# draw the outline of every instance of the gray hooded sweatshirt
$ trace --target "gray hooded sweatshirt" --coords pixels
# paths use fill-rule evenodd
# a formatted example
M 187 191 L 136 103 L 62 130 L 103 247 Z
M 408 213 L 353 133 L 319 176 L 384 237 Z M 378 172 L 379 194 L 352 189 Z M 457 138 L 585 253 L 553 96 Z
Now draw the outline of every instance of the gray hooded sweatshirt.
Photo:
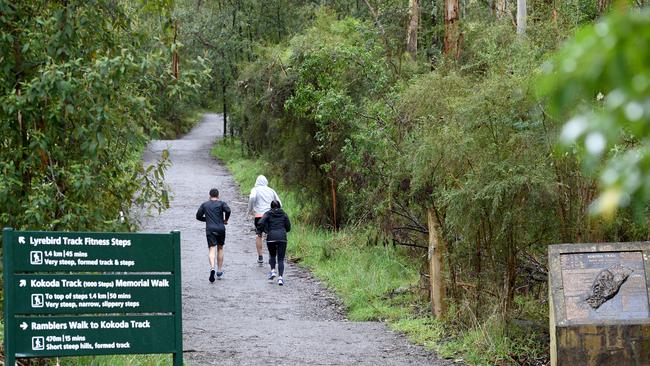
M 270 210 L 270 205 L 273 200 L 280 202 L 279 196 L 277 194 L 272 188 L 268 187 L 268 181 L 266 177 L 262 175 L 259 175 L 256 180 L 255 187 L 251 191 L 249 198 L 248 209 L 248 214 L 253 214 L 257 216 L 261 216 L 265 213 Z

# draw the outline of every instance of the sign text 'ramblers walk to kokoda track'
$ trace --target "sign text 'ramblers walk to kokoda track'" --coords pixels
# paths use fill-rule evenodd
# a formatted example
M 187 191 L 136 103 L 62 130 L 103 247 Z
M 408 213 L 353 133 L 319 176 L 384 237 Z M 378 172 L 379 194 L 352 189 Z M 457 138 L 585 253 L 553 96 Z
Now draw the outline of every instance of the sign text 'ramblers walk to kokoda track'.
M 181 296 L 180 263 L 180 232 L 165 234 L 117 233 L 23 232 L 3 229 L 5 311 L 5 342 L 6 364 L 13 365 L 16 357 L 35 357 L 151 353 L 174 353 L 174 366 L 182 366 Z

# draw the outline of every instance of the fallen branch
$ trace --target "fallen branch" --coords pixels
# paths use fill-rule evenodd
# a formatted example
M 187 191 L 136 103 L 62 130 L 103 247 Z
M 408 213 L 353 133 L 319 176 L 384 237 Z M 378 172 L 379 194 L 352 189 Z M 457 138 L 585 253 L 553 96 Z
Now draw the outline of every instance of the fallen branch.
M 428 249 L 428 247 L 427 246 L 423 246 L 415 243 L 401 242 L 395 239 L 392 240 L 393 245 L 399 245 L 403 246 L 419 248 L 424 249 Z

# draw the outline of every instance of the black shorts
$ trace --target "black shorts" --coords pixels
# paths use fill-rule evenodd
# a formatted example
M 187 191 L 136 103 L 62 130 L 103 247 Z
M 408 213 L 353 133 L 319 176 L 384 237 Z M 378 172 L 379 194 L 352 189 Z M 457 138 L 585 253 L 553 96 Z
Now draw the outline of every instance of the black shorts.
M 225 233 L 221 234 L 217 232 L 206 232 L 208 247 L 213 247 L 217 245 L 221 246 L 225 244 Z
M 258 225 L 259 221 L 263 218 L 261 217 L 255 217 L 254 220 L 254 224 L 256 232 L 258 228 Z M 263 231 L 261 235 L 264 235 Z

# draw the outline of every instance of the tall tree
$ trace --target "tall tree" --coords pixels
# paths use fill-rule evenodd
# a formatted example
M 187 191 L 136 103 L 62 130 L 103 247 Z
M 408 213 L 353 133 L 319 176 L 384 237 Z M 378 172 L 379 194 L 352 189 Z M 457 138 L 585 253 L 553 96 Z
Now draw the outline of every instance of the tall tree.
M 417 39 L 419 23 L 419 0 L 409 0 L 409 9 L 410 19 L 407 30 L 407 34 L 406 49 L 409 54 L 415 59 L 417 55 Z
M 460 18 L 459 15 L 459 0 L 445 0 L 445 5 L 444 9 L 445 17 L 444 21 L 445 27 L 444 50 L 443 50 L 446 55 L 452 55 L 455 59 L 459 57 L 461 37 L 459 23 Z
M 526 0 L 517 0 L 517 35 L 521 35 L 525 34 L 526 30 L 526 16 L 527 18 Z

